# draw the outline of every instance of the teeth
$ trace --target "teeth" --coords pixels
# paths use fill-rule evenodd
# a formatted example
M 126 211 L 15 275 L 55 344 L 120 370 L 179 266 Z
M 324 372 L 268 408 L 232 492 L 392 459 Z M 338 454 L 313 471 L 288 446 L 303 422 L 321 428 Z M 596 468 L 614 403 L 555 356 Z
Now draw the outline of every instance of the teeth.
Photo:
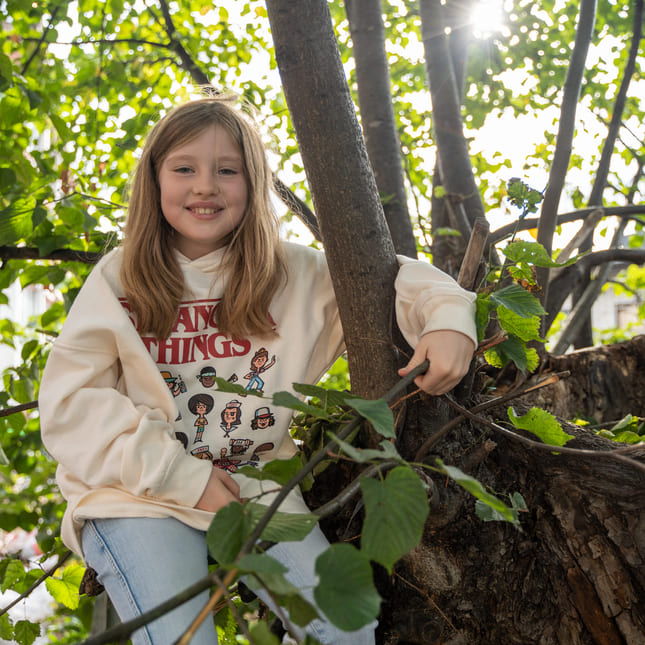
M 194 213 L 204 215 L 210 214 L 214 214 L 218 211 L 210 208 L 193 208 L 191 209 Z

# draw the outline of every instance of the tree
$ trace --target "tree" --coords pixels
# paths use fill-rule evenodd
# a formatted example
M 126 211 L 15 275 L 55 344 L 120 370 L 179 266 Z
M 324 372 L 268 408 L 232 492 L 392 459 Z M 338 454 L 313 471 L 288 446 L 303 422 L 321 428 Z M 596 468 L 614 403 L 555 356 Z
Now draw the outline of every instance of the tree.
M 341 64 L 349 60 L 347 25 L 342 6 L 311 0 L 300 3 L 271 1 L 267 5 L 289 116 L 279 90 L 235 77 L 249 60 L 268 47 L 267 32 L 250 28 L 236 31 L 224 8 L 209 27 L 201 23 L 201 4 L 172 10 L 164 2 L 139 12 L 127 4 L 82 5 L 67 62 L 52 47 L 69 19 L 61 6 L 12 2 L 0 67 L 4 164 L 1 168 L 3 287 L 14 281 L 63 288 L 68 305 L 89 268 L 81 262 L 115 241 L 122 213 L 118 199 L 143 131 L 156 111 L 150 93 L 165 102 L 176 78 L 237 87 L 258 107 L 268 106 L 267 124 L 279 128 L 274 147 L 283 155 L 282 169 L 302 174 L 291 128 L 292 119 L 308 183 L 292 182 L 302 198 L 311 190 L 346 330 L 353 390 L 369 397 L 382 395 L 395 380 L 390 328 L 394 251 L 356 118 Z M 523 532 L 495 521 L 481 522 L 467 493 L 434 474 L 426 479 L 431 510 L 421 544 L 397 564 L 392 576 L 379 575 L 379 590 L 385 599 L 378 634 L 383 643 L 470 642 L 637 643 L 645 634 L 645 618 L 637 600 L 645 591 L 640 564 L 645 550 L 641 527 L 643 469 L 622 448 L 592 430 L 564 424 L 574 440 L 554 453 L 506 426 L 536 401 L 565 420 L 581 414 L 601 426 L 642 411 L 642 339 L 570 356 L 546 356 L 537 379 L 566 370 L 573 375 L 518 399 L 534 358 L 524 338 L 512 337 L 492 349 L 497 367 L 479 365 L 452 399 L 407 398 L 396 445 L 402 457 L 432 465 L 438 455 L 519 508 Z M 562 221 L 586 221 L 575 240 L 580 246 L 611 213 L 635 221 L 630 248 L 593 252 L 570 266 L 549 268 L 546 329 L 585 270 L 609 261 L 642 265 L 642 151 L 641 105 L 625 89 L 613 113 L 622 115 L 624 140 L 611 162 L 630 161 L 631 183 L 622 167 L 609 171 L 603 154 L 604 218 L 596 219 L 592 208 L 557 214 L 568 171 L 585 166 L 583 156 L 559 153 L 573 148 L 573 124 L 583 128 L 576 111 L 593 104 L 598 121 L 606 121 L 616 80 L 605 82 L 583 63 L 592 44 L 614 36 L 616 67 L 624 61 L 625 77 L 631 76 L 628 41 L 640 42 L 639 0 L 616 11 L 588 3 L 513 10 L 514 21 L 495 43 L 466 39 L 465 18 L 456 5 L 420 2 L 384 6 L 384 44 L 379 30 L 372 30 L 374 51 L 423 42 L 433 111 L 415 110 L 410 95 L 424 89 L 423 62 L 390 52 L 394 114 L 404 156 L 409 193 L 424 209 L 434 181 L 433 218 L 433 261 L 445 267 L 459 266 L 465 244 L 439 244 L 443 233 L 459 232 L 465 241 L 486 203 L 501 203 L 504 190 L 520 209 L 519 221 L 490 236 L 495 243 L 522 229 L 538 228 L 538 237 L 550 251 L 555 227 Z M 507 164 L 502 153 L 472 157 L 462 128 L 475 129 L 500 111 L 542 110 L 548 103 L 560 116 L 560 133 L 547 133 L 525 165 L 549 164 L 552 172 L 539 221 L 531 217 L 542 197 L 522 180 L 506 186 L 493 175 Z M 52 464 L 40 456 L 36 418 L 11 414 L 2 439 L 8 457 L 10 478 L 31 472 L 30 493 L 46 491 L 47 503 L 28 508 L 12 487 L 2 527 L 38 525 L 51 547 L 60 507 L 51 488 Z M 4 406 L 33 400 L 47 348 L 34 338 L 22 346 L 23 364 L 5 372 Z M 354 473 L 342 464 L 322 472 L 311 495 L 315 504 L 329 500 Z M 527 66 L 529 60 L 536 70 L 532 91 L 515 93 L 500 80 L 504 73 Z M 532 269 L 541 263 L 535 255 L 510 258 L 516 281 L 532 286 Z M 351 508 L 324 524 L 331 535 L 339 538 L 356 528 Z M 57 304 L 38 319 L 39 328 L 54 334 L 65 311 Z M 437 147 L 435 180 L 421 161 L 420 149 L 430 141 Z M 586 204 L 583 185 L 568 188 L 574 209 Z M 8 321 L 3 329 L 6 344 L 22 332 Z M 420 248 L 426 244 L 425 217 L 417 213 Z M 51 143 L 36 147 L 32 133 L 51 133 Z M 264 18 L 263 6 L 245 2 L 243 11 Z M 633 269 L 626 284 L 639 289 L 643 273 Z M 490 398 L 491 383 L 501 392 L 516 389 L 508 397 Z M 573 100 L 558 99 L 564 84 Z M 370 108 L 359 94 L 362 118 Z M 365 338 L 380 340 L 379 352 Z M 631 426 L 643 434 L 637 417 Z

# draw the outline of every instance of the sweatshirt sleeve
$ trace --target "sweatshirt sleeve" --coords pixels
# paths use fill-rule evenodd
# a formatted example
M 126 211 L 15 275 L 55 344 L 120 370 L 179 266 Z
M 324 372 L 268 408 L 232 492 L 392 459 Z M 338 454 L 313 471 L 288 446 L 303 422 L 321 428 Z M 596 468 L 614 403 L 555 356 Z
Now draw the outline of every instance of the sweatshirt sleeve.
M 42 439 L 48 451 L 70 475 L 88 489 L 111 487 L 123 488 L 138 496 L 148 496 L 192 507 L 196 504 L 212 471 L 210 463 L 186 454 L 180 442 L 175 438 L 173 421 L 176 410 L 165 385 L 116 296 L 96 268 L 75 300 L 64 327 L 49 356 L 43 376 L 39 396 Z
M 397 321 L 404 337 L 411 347 L 415 347 L 421 336 L 431 331 L 450 330 L 459 332 L 469 337 L 477 346 L 477 333 L 475 321 L 475 307 L 476 295 L 460 287 L 454 279 L 439 269 L 426 262 L 415 260 L 400 255 L 396 257 L 400 266 L 395 283 L 396 295 L 396 311 Z

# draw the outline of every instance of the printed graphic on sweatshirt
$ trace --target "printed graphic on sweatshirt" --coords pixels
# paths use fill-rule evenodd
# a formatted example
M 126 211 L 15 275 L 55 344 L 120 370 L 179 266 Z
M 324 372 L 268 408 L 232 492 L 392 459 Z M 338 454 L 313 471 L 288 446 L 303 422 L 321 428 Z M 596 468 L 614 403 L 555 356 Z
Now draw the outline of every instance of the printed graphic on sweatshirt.
M 209 446 L 205 445 L 204 446 L 200 446 L 190 451 L 192 455 L 200 459 L 211 461 L 213 461 L 213 455 L 210 450 Z
M 188 407 L 192 414 L 197 415 L 194 424 L 197 430 L 193 443 L 201 442 L 205 428 L 208 424 L 208 420 L 205 416 L 213 410 L 214 402 L 213 397 L 204 393 L 199 393 L 192 396 L 188 402 Z
M 187 391 L 186 385 L 182 379 L 181 375 L 173 376 L 171 372 L 167 371 L 161 371 L 161 375 L 166 383 L 170 391 L 173 395 L 173 397 L 176 397 L 183 393 Z
M 224 437 L 229 437 L 230 433 L 238 427 L 242 422 L 241 415 L 242 417 L 241 402 L 237 400 L 232 400 L 227 403 L 225 407 L 221 412 L 221 422 L 220 427 L 224 432 Z
M 243 356 L 251 353 L 251 341 L 219 332 L 216 322 L 215 313 L 220 299 L 208 299 L 183 302 L 179 305 L 177 318 L 170 336 L 166 339 L 159 339 L 151 336 L 141 335 L 141 339 L 156 364 L 177 365 Z M 127 313 L 134 326 L 138 329 L 137 322 L 126 298 L 119 298 L 120 303 Z M 270 322 L 275 330 L 275 322 L 269 314 Z
M 262 393 L 264 390 L 264 381 L 260 376 L 276 363 L 276 359 L 275 354 L 269 362 L 269 355 L 267 349 L 263 347 L 256 351 L 251 360 L 251 364 L 250 371 L 242 378 L 249 380 L 249 382 L 245 387 L 246 390 L 255 390 Z
M 227 448 L 221 448 L 220 453 L 220 457 L 213 460 L 213 465 L 226 471 L 231 473 L 235 473 L 238 469 L 242 462 L 238 459 L 230 459 L 227 455 Z
M 251 421 L 251 430 L 266 429 L 271 426 L 275 425 L 275 417 L 269 407 L 260 407 L 255 410 L 254 417 Z
M 211 366 L 206 366 L 200 370 L 200 374 L 196 377 L 204 388 L 211 388 L 215 383 L 215 379 L 217 375 L 215 367 Z M 235 383 L 238 379 L 236 374 L 234 373 L 226 380 L 231 383 Z

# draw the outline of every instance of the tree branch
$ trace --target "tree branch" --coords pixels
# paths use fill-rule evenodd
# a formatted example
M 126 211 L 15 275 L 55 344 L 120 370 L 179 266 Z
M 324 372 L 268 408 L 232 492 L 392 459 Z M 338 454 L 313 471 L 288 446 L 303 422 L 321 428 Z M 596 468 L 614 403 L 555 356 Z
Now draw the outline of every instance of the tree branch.
M 565 82 L 553 160 L 550 170 L 539 222 L 537 241 L 543 245 L 549 255 L 551 254 L 557 218 L 557 211 L 571 154 L 575 125 L 576 110 L 585 69 L 585 62 L 595 23 L 596 0 L 581 0 L 578 24 L 574 46 Z M 541 300 L 543 304 L 547 301 L 549 286 L 549 267 L 539 267 L 537 271 L 538 283 L 542 285 Z
M 72 551 L 68 550 L 57 560 L 56 564 L 51 567 L 37 580 L 26 590 L 7 605 L 0 610 L 0 616 L 6 613 L 21 601 L 27 597 L 48 578 L 52 576 L 61 565 L 72 556 Z
M 634 216 L 640 215 L 645 216 L 645 204 L 636 204 L 638 205 L 616 206 L 607 206 L 599 208 L 586 208 L 557 215 L 556 226 L 576 221 L 587 217 L 601 209 L 604 217 L 615 216 L 630 219 Z M 539 218 L 525 218 L 518 223 L 514 222 L 497 229 L 490 234 L 490 244 L 496 244 L 508 237 L 512 236 L 514 232 L 534 229 L 538 227 L 540 220 Z
M 575 287 L 583 278 L 589 268 L 611 262 L 623 262 L 627 264 L 645 264 L 645 249 L 609 249 L 588 254 L 579 258 L 577 262 L 571 266 L 563 268 L 552 282 L 553 289 L 551 291 L 545 307 L 547 314 L 544 328 L 548 331 L 556 316 L 561 309 L 566 299 Z

